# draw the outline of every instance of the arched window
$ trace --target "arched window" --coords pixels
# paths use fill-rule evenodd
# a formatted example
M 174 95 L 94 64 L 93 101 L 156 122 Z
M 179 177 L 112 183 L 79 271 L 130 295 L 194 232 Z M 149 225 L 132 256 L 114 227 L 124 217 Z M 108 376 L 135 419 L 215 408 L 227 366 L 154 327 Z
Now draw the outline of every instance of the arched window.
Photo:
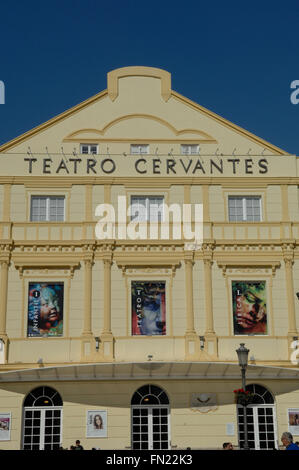
M 61 444 L 62 428 L 62 410 L 63 402 L 59 393 L 51 387 L 46 386 L 42 386 L 34 389 L 27 395 L 24 401 L 23 426 L 23 450 L 52 450 L 59 449 Z
M 160 388 L 156 386 L 152 385 L 146 385 L 139 388 L 134 394 L 131 401 L 131 405 L 146 405 L 144 406 L 153 405 L 169 405 L 169 400 L 167 394 Z
M 250 449 L 261 450 L 271 450 L 278 448 L 276 419 L 274 398 L 270 391 L 262 385 L 256 384 L 250 384 L 246 386 L 246 390 L 252 393 L 253 397 L 250 404 L 246 408 L 247 421 L 248 443 Z M 240 448 L 243 448 L 245 435 L 244 434 L 244 407 L 239 404 L 237 408 L 238 416 L 238 420 L 239 442 Z
M 24 407 L 34 407 L 55 406 L 62 406 L 63 402 L 61 397 L 57 391 L 50 387 L 46 386 L 42 386 L 34 389 L 29 393 L 25 399 L 24 403 Z
M 264 387 L 260 385 L 256 384 L 251 384 L 247 386 L 246 385 L 246 390 L 254 394 L 254 396 L 252 402 L 253 405 L 264 404 L 274 404 L 274 398 L 270 391 L 268 390 Z
M 139 388 L 134 394 L 131 401 L 132 417 L 132 448 L 137 450 L 170 449 L 170 409 L 168 395 L 159 387 L 154 385 L 148 384 Z

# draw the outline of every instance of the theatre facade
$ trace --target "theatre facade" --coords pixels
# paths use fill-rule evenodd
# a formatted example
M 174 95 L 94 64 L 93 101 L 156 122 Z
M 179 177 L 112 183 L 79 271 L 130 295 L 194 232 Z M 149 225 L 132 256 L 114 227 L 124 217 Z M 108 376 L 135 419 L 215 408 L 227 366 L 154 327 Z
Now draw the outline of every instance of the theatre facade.
M 299 304 L 299 242 L 298 163 L 297 158 L 206 109 L 171 89 L 171 75 L 164 70 L 146 67 L 126 67 L 108 73 L 106 90 L 0 147 L 0 449 L 42 449 L 69 448 L 78 438 L 85 449 L 218 449 L 227 440 L 242 448 L 244 441 L 244 408 L 236 403 L 234 390 L 241 388 L 241 374 L 236 351 L 242 342 L 249 350 L 246 378 L 251 400 L 247 408 L 249 446 L 255 449 L 278 449 L 282 432 L 289 431 L 299 440 L 299 350 L 298 346 Z M 183 220 L 176 218 L 184 205 L 190 207 L 191 223 L 186 231 Z M 194 238 L 197 206 L 203 239 Z M 116 218 L 113 227 L 105 218 L 110 209 Z M 167 230 L 161 228 L 170 209 Z

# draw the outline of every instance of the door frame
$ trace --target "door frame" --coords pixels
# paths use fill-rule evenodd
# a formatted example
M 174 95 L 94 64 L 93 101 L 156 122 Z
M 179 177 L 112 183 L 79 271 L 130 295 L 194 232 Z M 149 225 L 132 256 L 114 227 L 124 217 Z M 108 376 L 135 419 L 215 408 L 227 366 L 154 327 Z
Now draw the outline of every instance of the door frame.
M 263 404 L 255 404 L 249 405 L 245 408 L 253 409 L 253 418 L 254 434 L 255 450 L 269 450 L 267 449 L 260 449 L 259 429 L 258 416 L 258 408 L 272 408 L 273 412 L 273 418 L 274 436 L 275 448 L 278 449 L 279 447 L 278 439 L 277 426 L 276 408 L 275 404 L 269 404 L 265 403 Z M 237 412 L 238 434 L 238 441 L 240 445 L 240 429 L 239 414 L 238 410 L 243 408 L 242 405 L 237 405 Z
M 154 405 L 131 405 L 131 449 L 133 449 L 133 409 L 147 409 L 151 412 L 148 415 L 149 419 L 148 426 L 148 430 L 152 433 L 148 432 L 149 440 L 149 449 L 147 450 L 156 450 L 154 449 L 153 448 L 153 429 L 152 414 L 152 410 L 155 408 L 167 408 L 167 417 L 168 419 L 167 424 L 168 430 L 167 428 L 168 438 L 168 449 L 164 449 L 166 450 L 170 450 L 171 448 L 171 431 L 170 420 L 171 412 L 170 414 L 171 409 L 169 404 L 158 404 Z
M 44 440 L 45 436 L 45 411 L 49 410 L 53 411 L 58 410 L 61 412 L 60 417 L 60 437 L 59 446 L 61 446 L 62 442 L 63 417 L 63 406 L 48 406 L 42 407 L 38 406 L 36 406 L 31 407 L 23 407 L 22 425 L 21 442 L 21 448 L 23 451 L 24 447 L 25 429 L 25 415 L 26 411 L 41 411 L 41 414 L 40 429 L 43 429 L 43 433 L 40 432 L 40 440 L 39 444 L 40 448 L 39 450 L 44 450 L 44 446 L 45 444 Z

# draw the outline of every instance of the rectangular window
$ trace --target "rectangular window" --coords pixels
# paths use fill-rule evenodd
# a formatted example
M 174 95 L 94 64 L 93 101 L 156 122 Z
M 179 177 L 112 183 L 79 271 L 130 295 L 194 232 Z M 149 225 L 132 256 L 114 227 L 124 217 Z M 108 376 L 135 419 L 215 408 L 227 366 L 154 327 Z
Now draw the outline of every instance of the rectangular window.
M 181 154 L 184 155 L 198 155 L 200 149 L 198 144 L 189 144 L 191 145 L 182 144 L 181 147 Z
M 131 220 L 137 222 L 150 222 L 148 221 L 157 222 L 161 222 L 163 219 L 163 211 L 164 197 L 160 196 L 131 196 Z
M 65 217 L 65 196 L 31 196 L 31 209 L 30 220 L 33 221 L 64 221 Z
M 80 144 L 80 153 L 83 154 L 98 154 L 98 145 L 96 144 Z
M 138 155 L 149 154 L 149 145 L 147 144 L 131 144 L 130 151 L 131 154 L 134 155 Z
M 257 221 L 261 221 L 261 196 L 230 196 L 228 199 L 229 221 L 234 222 L 245 221 L 252 222 Z

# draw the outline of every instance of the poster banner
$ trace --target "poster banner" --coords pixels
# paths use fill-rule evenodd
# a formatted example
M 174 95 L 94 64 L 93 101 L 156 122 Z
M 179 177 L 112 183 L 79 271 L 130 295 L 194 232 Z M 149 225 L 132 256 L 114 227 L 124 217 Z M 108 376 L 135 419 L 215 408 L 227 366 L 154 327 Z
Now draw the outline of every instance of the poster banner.
M 288 429 L 291 434 L 299 436 L 299 409 L 288 409 Z
M 266 335 L 268 331 L 267 320 L 266 286 L 266 281 L 232 281 L 232 292 L 233 312 L 234 334 L 237 335 L 244 335 L 253 334 Z
M 50 283 L 36 282 L 30 282 L 28 288 L 28 324 L 27 337 L 34 337 L 53 336 L 55 337 L 62 336 L 63 332 L 63 312 L 64 290 L 64 286 L 63 282 Z
M 100 411 L 96 410 L 96 411 L 92 410 L 94 411 L 87 411 L 87 420 L 86 437 L 89 438 L 94 438 L 107 437 L 107 411 L 100 410 Z
M 166 335 L 166 315 L 165 292 L 166 283 L 161 281 L 132 281 L 132 335 Z
M 5 441 L 10 440 L 11 419 L 11 414 L 9 413 L 0 413 L 0 441 Z

